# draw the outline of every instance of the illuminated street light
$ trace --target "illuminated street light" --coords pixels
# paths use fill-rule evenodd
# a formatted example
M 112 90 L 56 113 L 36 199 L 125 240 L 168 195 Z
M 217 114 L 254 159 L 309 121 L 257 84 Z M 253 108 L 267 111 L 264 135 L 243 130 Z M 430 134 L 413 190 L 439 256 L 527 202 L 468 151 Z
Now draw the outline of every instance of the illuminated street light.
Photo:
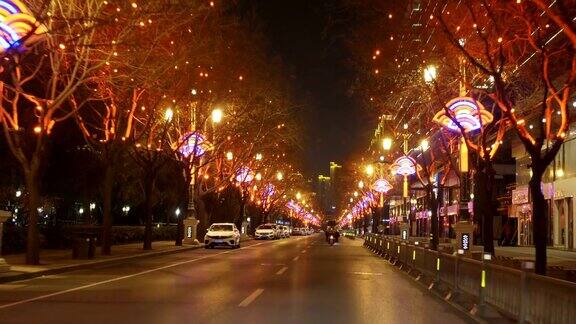
M 16 195 L 17 198 L 21 197 L 22 193 L 22 191 L 21 190 L 17 190 L 15 195 Z
M 424 78 L 425 82 L 430 83 L 434 81 L 436 79 L 437 75 L 437 71 L 435 66 L 431 65 L 424 69 Z
M 422 151 L 427 151 L 429 147 L 429 141 L 427 139 L 423 139 L 421 142 L 420 148 L 421 146 Z
M 387 137 L 382 140 L 382 144 L 383 150 L 388 151 L 391 149 L 392 143 L 392 139 L 388 137 Z
M 211 116 L 213 124 L 214 123 L 220 123 L 222 120 L 223 116 L 223 112 L 221 109 L 217 108 L 213 110 Z
M 172 109 L 171 108 L 167 108 L 164 115 L 164 119 L 168 122 L 172 120 L 174 113 Z
M 83 214 L 84 213 L 84 209 L 82 207 L 80 208 L 79 208 L 78 212 L 79 214 Z
M 90 203 L 89 206 L 90 211 L 94 210 L 96 207 L 96 203 Z
M 374 173 L 374 167 L 371 165 L 367 165 L 366 168 L 366 172 L 368 176 L 372 176 Z
M 177 208 L 175 211 L 176 218 L 177 216 L 178 218 L 181 212 L 180 208 Z

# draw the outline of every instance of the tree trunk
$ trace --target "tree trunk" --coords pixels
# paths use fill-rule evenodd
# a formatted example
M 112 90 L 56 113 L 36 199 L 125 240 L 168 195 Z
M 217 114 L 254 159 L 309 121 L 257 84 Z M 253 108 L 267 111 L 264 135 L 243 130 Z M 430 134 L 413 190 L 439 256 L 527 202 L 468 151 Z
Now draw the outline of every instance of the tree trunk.
M 545 199 L 541 189 L 542 176 L 544 171 L 541 171 L 537 162 L 533 160 L 532 170 L 533 174 L 529 182 L 529 186 L 532 203 L 533 239 L 534 237 L 535 253 L 535 273 L 542 275 L 546 275 L 547 257 L 548 215 L 548 211 Z
M 479 172 L 476 172 L 475 177 L 474 210 L 475 213 L 474 218 L 480 220 L 479 224 L 481 227 L 482 243 L 484 247 L 484 252 L 494 254 L 495 251 L 494 246 L 493 223 L 494 216 L 497 212 L 497 207 L 494 192 L 494 175 L 495 173 L 491 165 L 484 164 L 479 166 Z
M 438 250 L 439 240 L 439 230 L 438 207 L 438 201 L 434 194 L 432 185 L 427 185 L 427 193 L 428 203 L 431 213 L 431 236 L 430 245 L 432 250 Z
M 152 223 L 153 219 L 152 210 L 152 198 L 155 182 L 155 175 L 149 175 L 145 177 L 144 189 L 145 199 L 144 205 L 145 219 L 144 244 L 143 247 L 144 250 L 152 250 Z
M 37 167 L 32 166 L 30 170 L 25 170 L 24 175 L 29 197 L 27 205 L 29 217 L 28 218 L 27 240 L 26 259 L 26 264 L 33 265 L 39 264 L 40 260 L 40 246 L 38 224 L 38 220 L 39 194 L 38 171 Z
M 112 237 L 112 216 L 111 212 L 112 204 L 112 194 L 114 179 L 114 167 L 112 163 L 107 163 L 105 168 L 105 172 L 103 194 L 103 221 L 102 238 L 101 255 L 111 255 Z
M 381 223 L 381 219 L 382 207 L 377 207 L 379 208 L 373 208 L 372 211 L 372 233 L 376 234 L 380 231 L 378 231 L 378 227 Z

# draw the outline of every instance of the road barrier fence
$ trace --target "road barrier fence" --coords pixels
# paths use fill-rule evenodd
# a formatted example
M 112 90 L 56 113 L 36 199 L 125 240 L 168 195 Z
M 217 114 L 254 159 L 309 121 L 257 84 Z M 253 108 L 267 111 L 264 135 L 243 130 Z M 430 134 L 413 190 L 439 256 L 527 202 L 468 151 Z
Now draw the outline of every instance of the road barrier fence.
M 479 306 L 488 305 L 522 323 L 576 323 L 576 284 L 571 282 L 534 274 L 530 272 L 506 267 L 492 263 L 488 260 L 482 261 L 471 259 L 461 255 L 454 255 L 431 250 L 414 242 L 407 241 L 394 236 L 383 236 L 371 234 L 365 237 L 364 245 L 375 253 L 388 258 L 392 262 L 419 272 L 433 279 L 434 283 L 446 285 L 450 289 L 451 294 L 463 292 L 475 298 Z

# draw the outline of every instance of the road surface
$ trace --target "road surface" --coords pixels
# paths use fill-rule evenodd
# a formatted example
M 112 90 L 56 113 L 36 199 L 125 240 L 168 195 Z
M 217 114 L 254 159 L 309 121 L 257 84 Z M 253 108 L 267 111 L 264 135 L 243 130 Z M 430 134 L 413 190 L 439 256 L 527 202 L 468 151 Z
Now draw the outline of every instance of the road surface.
M 0 285 L 0 323 L 252 323 L 461 323 L 467 321 L 441 301 L 429 295 L 408 277 L 361 247 L 362 241 L 343 238 L 339 246 L 328 246 L 319 235 L 266 242 L 246 241 L 241 249 L 233 250 L 216 249 L 208 250 L 202 249 L 134 261 Z

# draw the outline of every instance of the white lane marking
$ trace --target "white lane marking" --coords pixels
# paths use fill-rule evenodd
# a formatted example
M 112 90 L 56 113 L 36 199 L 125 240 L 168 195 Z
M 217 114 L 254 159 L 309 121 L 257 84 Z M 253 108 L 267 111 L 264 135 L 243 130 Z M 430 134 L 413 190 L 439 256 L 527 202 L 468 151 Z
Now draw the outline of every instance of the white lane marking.
M 306 250 L 302 250 L 301 253 L 306 253 L 307 251 Z
M 276 271 L 276 275 L 280 275 L 284 273 L 288 268 L 289 267 L 285 267 L 281 268 L 277 273 Z
M 31 298 L 18 301 L 11 303 L 0 305 L 0 309 L 4 309 L 23 304 L 45 299 L 52 297 L 61 295 L 76 291 L 81 290 L 114 282 L 135 277 L 154 272 L 198 261 L 210 258 L 212 258 L 230 251 L 226 251 L 208 255 L 194 259 L 178 262 L 168 265 L 160 267 L 139 272 L 134 274 L 122 276 L 77 287 L 52 293 Z M 252 246 L 259 245 L 264 243 L 259 243 L 251 245 Z M 234 251 L 238 251 L 244 249 L 244 247 Z
M 263 293 L 264 289 L 258 288 L 260 289 L 257 289 L 251 294 L 242 301 L 238 306 L 241 307 L 246 307 L 248 306 L 257 298 Z
M 16 289 L 28 286 L 24 284 L 0 284 L 0 290 L 7 290 Z
M 297 261 L 299 258 L 299 256 L 297 256 L 293 258 L 292 261 Z

